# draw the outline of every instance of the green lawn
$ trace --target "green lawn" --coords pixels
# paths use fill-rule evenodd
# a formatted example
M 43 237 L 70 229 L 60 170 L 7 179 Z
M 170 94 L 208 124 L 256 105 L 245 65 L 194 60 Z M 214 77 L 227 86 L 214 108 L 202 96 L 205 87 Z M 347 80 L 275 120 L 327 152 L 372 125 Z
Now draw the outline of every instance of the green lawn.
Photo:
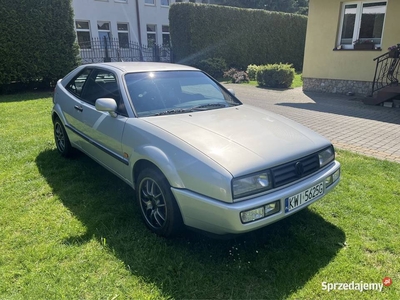
M 54 147 L 50 116 L 52 101 L 49 93 L 0 96 L 0 299 L 271 299 L 400 299 L 400 241 L 399 237 L 400 219 L 400 164 L 377 160 L 342 151 L 338 151 L 338 159 L 342 164 L 342 181 L 333 193 L 296 215 L 258 231 L 232 240 L 213 240 L 191 232 L 177 239 L 167 240 L 151 234 L 141 222 L 132 189 L 81 153 L 72 159 L 60 158 Z M 381 291 L 322 291 L 322 282 L 348 282 L 381 283 L 385 276 L 391 277 L 394 283 Z

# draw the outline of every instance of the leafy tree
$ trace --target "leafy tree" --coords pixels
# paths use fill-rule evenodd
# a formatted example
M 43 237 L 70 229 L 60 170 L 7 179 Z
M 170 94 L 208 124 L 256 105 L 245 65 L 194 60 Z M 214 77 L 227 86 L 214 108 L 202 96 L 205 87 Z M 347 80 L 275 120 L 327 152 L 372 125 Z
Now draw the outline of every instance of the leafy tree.
M 249 0 L 245 1 L 241 0 L 210 0 L 210 4 L 214 4 L 244 8 L 264 9 L 271 11 L 278 11 L 292 13 L 308 14 L 308 0 Z
M 39 1 L 29 0 L 0 0 L 0 43 L 0 85 L 7 85 L 12 82 L 29 83 L 43 83 L 47 85 L 62 77 L 78 64 L 78 48 L 75 42 L 75 36 L 73 22 L 73 12 L 70 0 L 43 0 Z

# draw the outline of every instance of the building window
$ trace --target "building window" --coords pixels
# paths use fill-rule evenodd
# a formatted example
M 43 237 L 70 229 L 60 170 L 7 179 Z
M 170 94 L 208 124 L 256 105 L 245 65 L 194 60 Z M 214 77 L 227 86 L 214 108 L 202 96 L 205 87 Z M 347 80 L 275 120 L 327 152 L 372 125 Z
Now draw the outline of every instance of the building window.
M 148 24 L 147 27 L 147 43 L 148 47 L 153 47 L 156 43 L 156 25 Z
M 145 2 L 144 0 L 145 4 L 150 5 L 155 5 L 155 0 L 145 0 Z
M 99 21 L 97 24 L 98 29 L 98 33 L 101 47 L 103 47 L 104 48 L 106 43 L 109 44 L 111 38 L 110 27 L 110 23 L 108 22 L 103 22 Z
M 78 44 L 81 49 L 91 49 L 90 32 L 89 21 L 75 21 L 76 32 L 77 36 Z
M 126 23 L 117 23 L 118 34 L 119 46 L 121 48 L 129 48 L 129 37 L 128 24 Z
M 169 26 L 165 25 L 163 25 L 162 28 L 162 45 L 165 46 L 169 47 L 170 45 L 170 35 Z
M 358 40 L 361 42 L 372 41 L 377 47 L 381 47 L 381 41 L 386 10 L 386 1 L 382 1 L 380 2 L 355 2 L 347 4 L 344 4 L 342 9 L 341 24 L 339 40 L 340 45 L 345 49 L 353 49 L 353 43 Z
M 169 6 L 170 5 L 170 1 L 168 0 L 161 0 L 161 6 Z

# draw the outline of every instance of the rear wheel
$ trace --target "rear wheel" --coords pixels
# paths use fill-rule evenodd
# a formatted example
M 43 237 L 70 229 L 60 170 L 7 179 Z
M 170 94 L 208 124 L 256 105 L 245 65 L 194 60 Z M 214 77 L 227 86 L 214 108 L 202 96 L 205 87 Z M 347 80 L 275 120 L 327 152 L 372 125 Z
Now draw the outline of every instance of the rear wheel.
M 181 231 L 183 224 L 179 208 L 173 195 L 170 189 L 170 185 L 164 176 L 159 171 L 152 168 L 146 168 L 138 176 L 136 191 L 136 198 L 140 207 L 142 217 L 147 227 L 152 231 L 160 236 L 169 237 L 177 235 Z
M 66 157 L 70 156 L 72 152 L 72 148 L 71 144 L 64 127 L 60 119 L 57 116 L 54 121 L 54 137 L 56 146 L 58 151 L 62 156 Z

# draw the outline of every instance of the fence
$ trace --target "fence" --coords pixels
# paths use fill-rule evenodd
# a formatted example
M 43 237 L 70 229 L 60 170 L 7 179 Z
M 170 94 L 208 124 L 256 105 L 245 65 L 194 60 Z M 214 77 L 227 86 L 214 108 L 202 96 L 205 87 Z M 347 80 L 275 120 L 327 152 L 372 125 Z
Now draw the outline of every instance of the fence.
M 173 62 L 172 49 L 168 46 L 157 45 L 149 46 L 141 45 L 136 42 L 125 40 L 120 40 L 116 38 L 110 39 L 104 37 L 104 39 L 94 38 L 88 41 L 79 41 L 81 63 L 83 64 L 103 62 L 132 61 L 143 61 L 166 62 Z

